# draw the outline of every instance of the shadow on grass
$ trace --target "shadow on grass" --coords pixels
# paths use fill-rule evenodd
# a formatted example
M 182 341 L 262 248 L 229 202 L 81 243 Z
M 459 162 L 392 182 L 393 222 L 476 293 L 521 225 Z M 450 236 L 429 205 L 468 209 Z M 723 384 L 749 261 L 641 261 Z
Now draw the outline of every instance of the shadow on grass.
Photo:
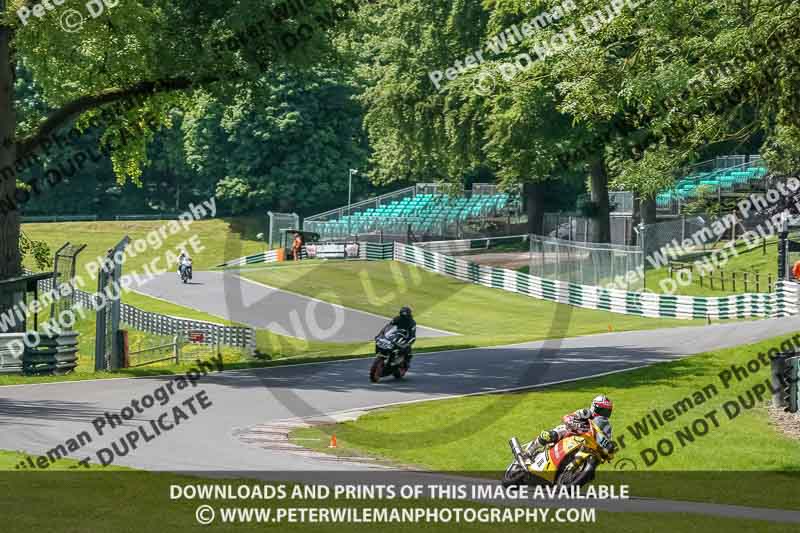
M 225 218 L 221 219 L 229 226 L 229 231 L 243 241 L 247 240 L 256 241 L 262 240 L 257 237 L 259 233 L 265 233 L 269 230 L 267 217 L 263 216 L 248 216 L 246 217 Z

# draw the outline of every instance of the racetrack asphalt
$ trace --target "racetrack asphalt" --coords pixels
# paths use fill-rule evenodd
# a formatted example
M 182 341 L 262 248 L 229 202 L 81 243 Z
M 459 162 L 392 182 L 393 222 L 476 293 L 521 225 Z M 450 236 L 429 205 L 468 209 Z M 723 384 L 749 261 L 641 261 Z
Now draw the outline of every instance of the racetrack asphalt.
M 163 407 L 157 404 L 100 437 L 90 422 L 106 412 L 115 413 L 170 381 L 173 377 L 128 378 L 0 387 L 0 449 L 42 454 L 86 430 L 94 439 L 69 457 L 80 459 L 90 455 L 94 464 L 96 450 L 103 448 L 203 389 L 211 405 L 174 428 L 124 456 L 115 458 L 114 464 L 150 470 L 192 472 L 247 472 L 249 476 L 314 481 L 322 472 L 376 472 L 386 467 L 356 461 L 321 459 L 314 454 L 301 454 L 275 447 L 248 444 L 238 437 L 249 429 L 305 417 L 326 418 L 348 410 L 365 410 L 398 403 L 439 399 L 451 396 L 524 388 L 630 369 L 707 351 L 730 347 L 797 332 L 795 317 L 664 330 L 611 333 L 501 347 L 468 349 L 417 355 L 406 380 L 371 384 L 367 378 L 371 358 L 256 369 L 225 371 L 204 376 L 196 385 L 177 392 Z M 767 511 L 721 505 L 642 500 L 631 500 L 610 510 L 686 512 L 748 517 L 768 516 Z M 766 518 L 800 522 L 800 512 L 786 512 Z M 408 472 L 409 480 L 419 476 L 430 483 L 430 474 Z M 532 428 L 520 428 L 520 438 L 527 437 Z M 470 424 L 471 420 L 453 420 L 453 425 Z
M 182 284 L 176 273 L 161 274 L 140 285 L 134 277 L 131 289 L 143 294 L 253 327 L 269 330 L 282 335 L 317 341 L 334 342 L 355 342 L 372 340 L 381 328 L 388 322 L 389 318 L 337 305 L 275 288 L 240 277 L 236 271 L 216 272 L 196 271 L 190 284 Z M 418 325 L 417 337 L 437 337 L 453 335 L 452 333 Z
M 233 435 L 238 430 L 258 424 L 300 417 L 320 416 L 355 409 L 365 409 L 398 402 L 430 400 L 449 396 L 520 388 L 620 371 L 702 352 L 749 343 L 797 331 L 796 318 L 786 318 L 664 330 L 609 333 L 501 347 L 467 349 L 416 355 L 407 378 L 397 383 L 391 379 L 372 385 L 367 377 L 372 358 L 213 373 L 201 379 L 196 386 L 178 392 L 163 408 L 157 404 L 107 435 L 110 440 L 122 435 L 123 429 L 135 426 L 203 389 L 213 405 L 184 424 L 137 449 L 135 453 L 121 459 L 121 464 L 147 469 L 184 470 L 290 470 L 315 468 L 300 458 L 268 453 L 242 445 Z M 114 413 L 169 381 L 171 376 L 144 378 L 128 378 L 0 387 L 0 449 L 42 453 L 85 429 L 95 434 L 90 421 L 108 410 Z M 98 437 L 86 450 L 104 446 L 106 442 Z

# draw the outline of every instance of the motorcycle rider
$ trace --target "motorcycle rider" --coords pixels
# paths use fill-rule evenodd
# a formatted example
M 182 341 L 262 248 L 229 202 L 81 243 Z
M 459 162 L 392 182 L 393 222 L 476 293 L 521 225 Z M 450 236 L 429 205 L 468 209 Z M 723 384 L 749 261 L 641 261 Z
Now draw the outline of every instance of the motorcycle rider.
M 191 266 L 192 262 L 191 258 L 188 253 L 184 250 L 182 250 L 178 258 L 178 273 L 181 274 L 184 266 Z
M 562 424 L 550 430 L 545 430 L 538 436 L 530 453 L 532 457 L 540 451 L 548 444 L 553 444 L 568 436 L 586 432 L 589 428 L 589 420 L 594 420 L 611 442 L 612 438 L 612 428 L 609 420 L 613 407 L 612 401 L 605 395 L 601 394 L 594 398 L 589 409 L 579 409 L 562 417 Z
M 390 327 L 394 326 L 405 334 L 405 340 L 399 343 L 400 354 L 406 357 L 409 363 L 412 357 L 411 350 L 411 345 L 416 341 L 416 323 L 413 318 L 411 308 L 407 306 L 403 306 L 399 311 L 398 316 L 394 317 L 379 333 L 376 339 L 387 331 Z

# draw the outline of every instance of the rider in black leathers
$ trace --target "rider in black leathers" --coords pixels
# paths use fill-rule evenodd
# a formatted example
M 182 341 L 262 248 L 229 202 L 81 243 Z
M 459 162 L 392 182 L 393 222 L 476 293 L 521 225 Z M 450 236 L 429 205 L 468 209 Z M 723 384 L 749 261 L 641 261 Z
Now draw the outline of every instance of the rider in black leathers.
M 397 344 L 401 354 L 407 357 L 407 361 L 410 362 L 412 356 L 411 351 L 411 347 L 416 339 L 416 323 L 413 318 L 412 311 L 409 307 L 405 306 L 400 309 L 399 314 L 388 323 L 379 333 L 378 337 L 384 334 L 390 327 L 395 326 L 399 330 L 403 332 L 405 336 L 405 340 Z

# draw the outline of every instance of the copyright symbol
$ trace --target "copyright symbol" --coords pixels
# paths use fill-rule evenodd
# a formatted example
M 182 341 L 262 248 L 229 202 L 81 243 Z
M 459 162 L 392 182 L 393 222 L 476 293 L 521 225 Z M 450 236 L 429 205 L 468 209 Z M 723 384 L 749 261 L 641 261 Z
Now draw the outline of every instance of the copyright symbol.
M 491 72 L 481 71 L 477 76 L 474 89 L 476 93 L 481 96 L 488 96 L 495 91 L 495 79 Z
M 196 515 L 196 521 L 201 525 L 209 525 L 214 521 L 215 517 L 215 512 L 213 508 L 209 505 L 200 505 L 196 510 L 195 517 Z
M 67 9 L 62 14 L 60 18 L 60 24 L 63 30 L 71 33 L 76 32 L 82 29 L 84 22 L 83 15 L 78 11 L 74 9 Z
M 629 458 L 620 458 L 614 465 L 614 469 L 622 471 L 625 470 L 637 470 L 637 465 L 635 461 Z

